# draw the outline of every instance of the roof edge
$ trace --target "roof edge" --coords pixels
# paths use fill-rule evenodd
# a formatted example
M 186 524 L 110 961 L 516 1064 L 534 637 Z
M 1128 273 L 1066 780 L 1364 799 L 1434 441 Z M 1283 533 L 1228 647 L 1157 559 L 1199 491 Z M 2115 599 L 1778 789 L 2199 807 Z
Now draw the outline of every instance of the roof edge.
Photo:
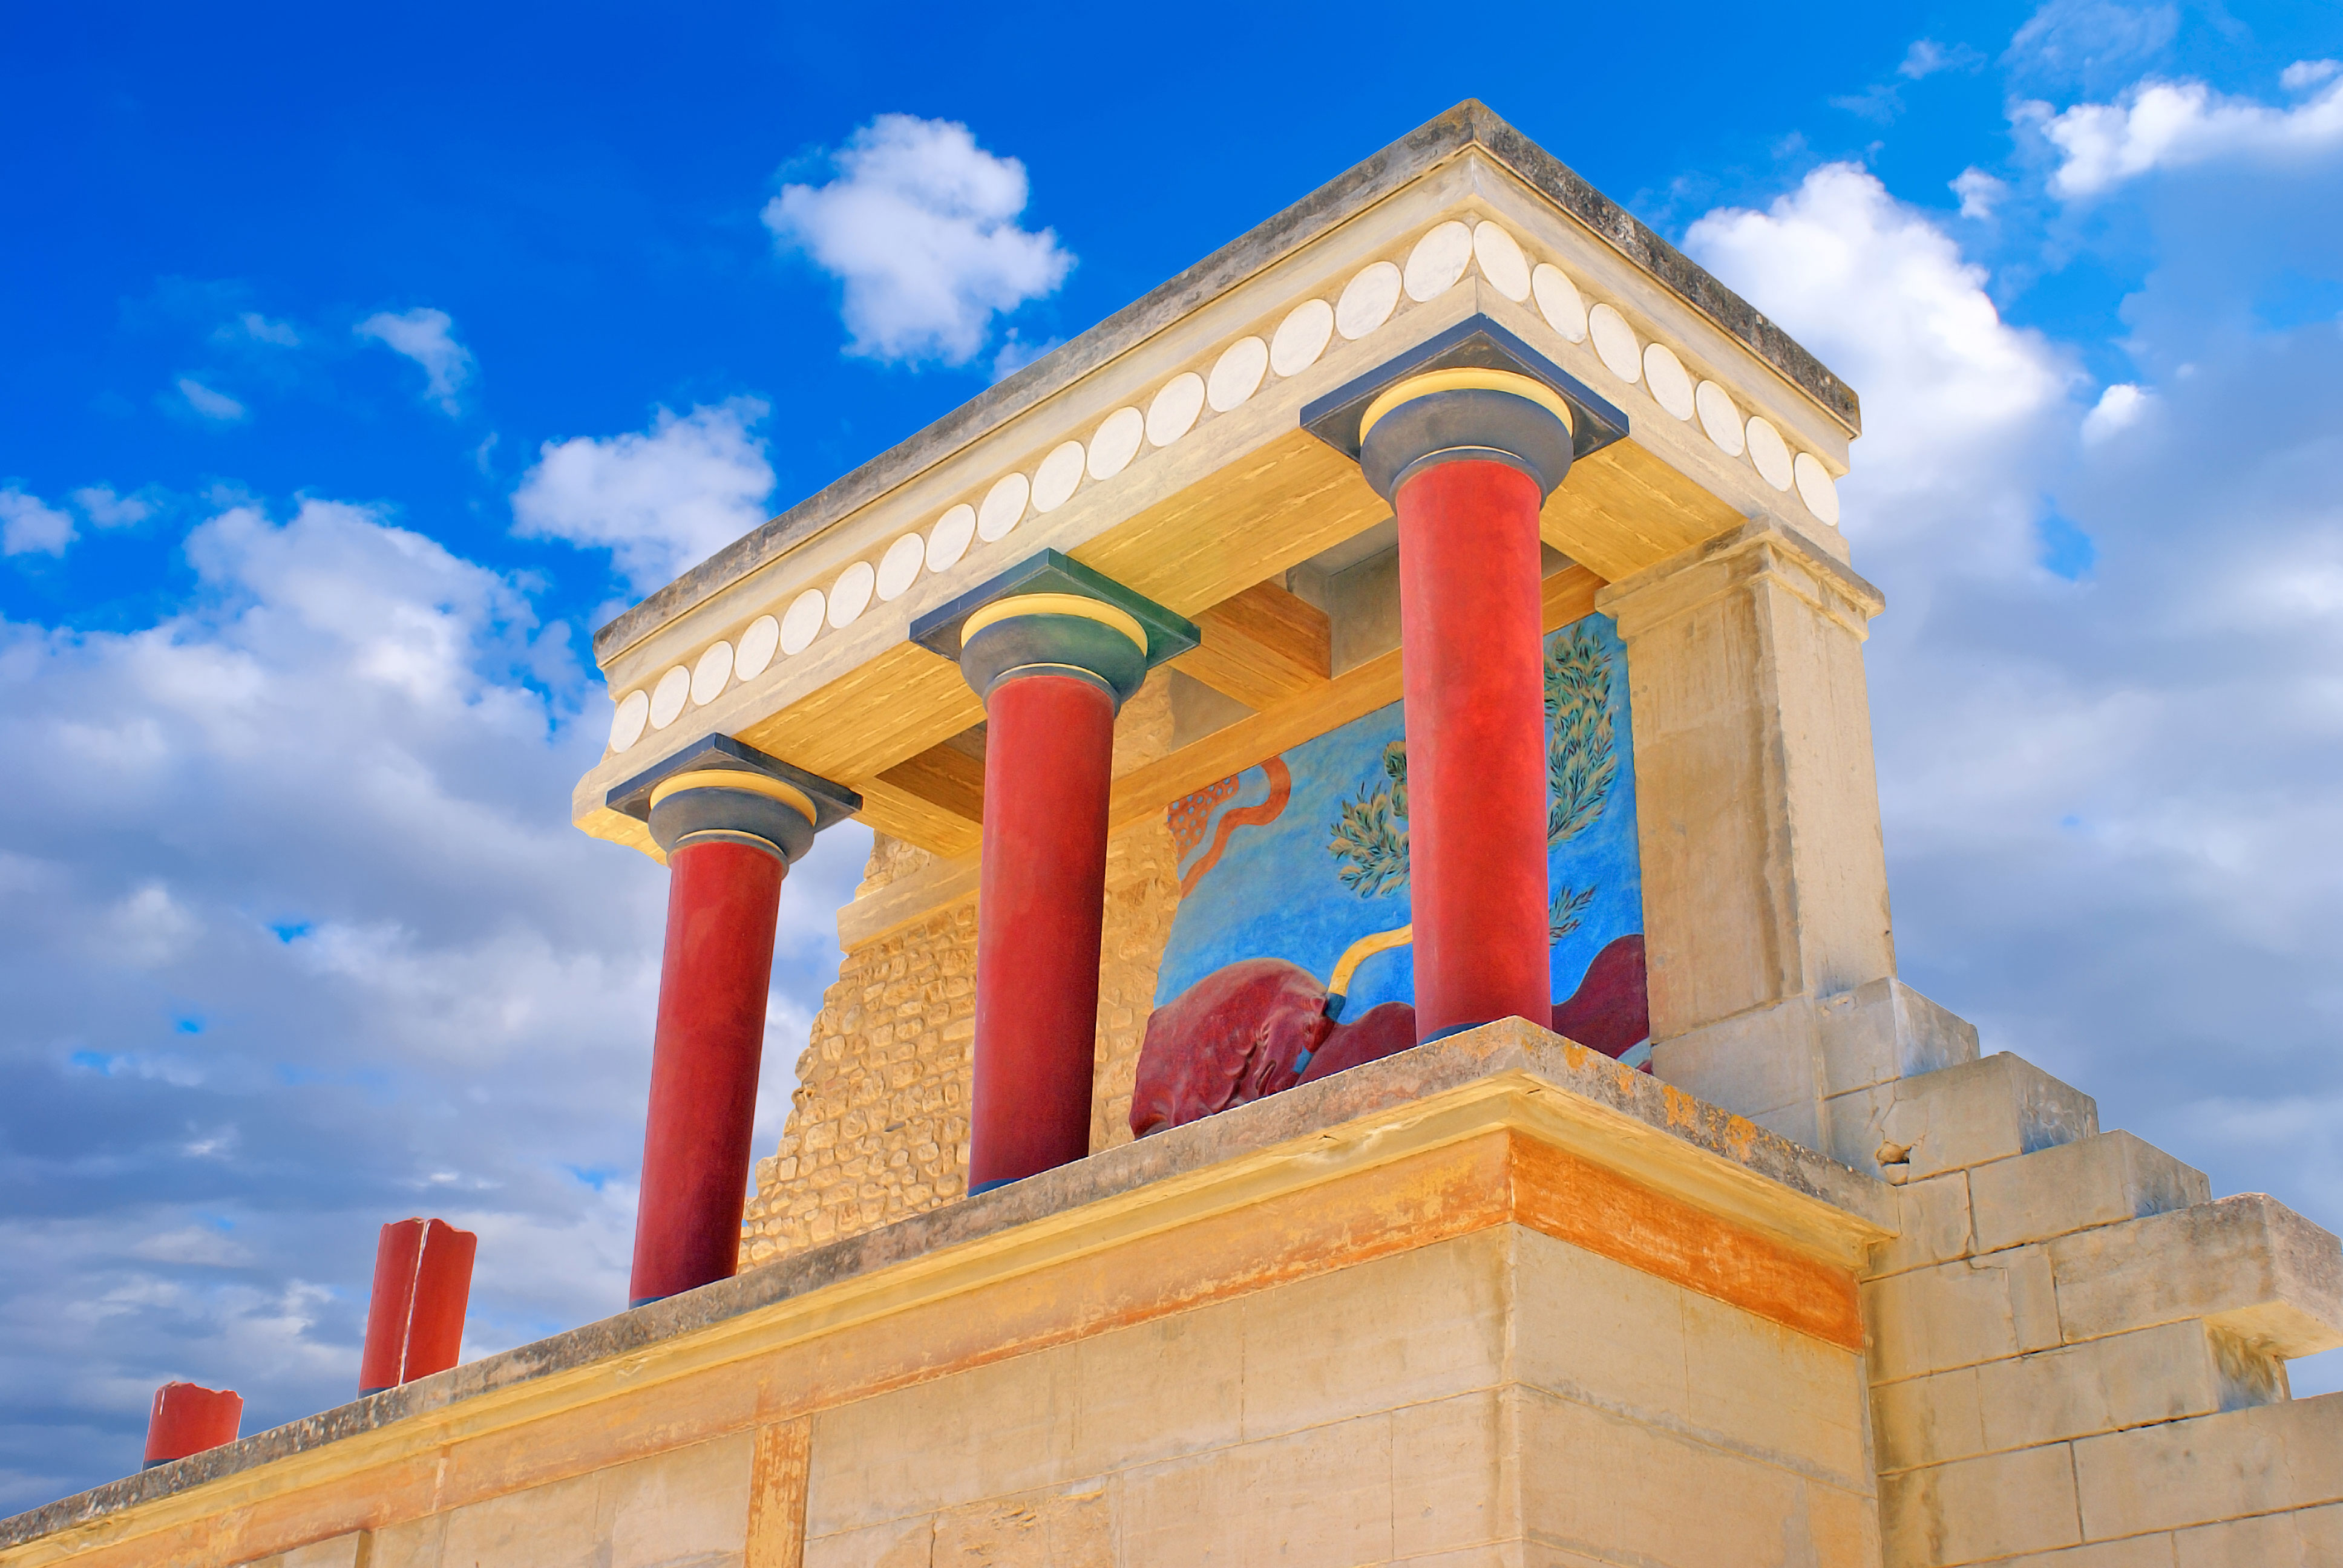
M 1478 146 L 1755 353 L 1853 434 L 1860 434 L 1860 405 L 1853 390 L 1775 324 L 1477 99 L 1468 99 L 1418 127 L 1064 344 L 833 481 L 664 585 L 593 632 L 593 655 L 599 667 L 676 618 L 954 452 L 1009 422 L 1454 156 Z

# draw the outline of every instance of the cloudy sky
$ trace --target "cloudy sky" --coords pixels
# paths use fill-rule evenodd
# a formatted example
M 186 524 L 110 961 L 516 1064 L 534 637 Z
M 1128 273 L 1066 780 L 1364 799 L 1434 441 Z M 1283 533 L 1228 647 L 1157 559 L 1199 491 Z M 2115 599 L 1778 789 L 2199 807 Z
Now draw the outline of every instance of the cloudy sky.
M 2268 1189 L 2332 1228 L 2343 1216 L 2343 17 L 2332 6 L 2217 1 L 1567 8 L 1487 4 L 1433 25 L 1421 6 L 1157 8 L 1111 24 L 944 6 L 862 25 L 856 8 L 411 5 L 380 17 L 296 5 L 14 7 L 0 28 L 0 739 L 11 799 L 0 845 L 0 1513 L 135 1469 L 152 1388 L 173 1376 L 241 1389 L 251 1432 L 350 1396 L 377 1225 L 436 1211 L 482 1232 L 468 1352 L 495 1351 L 622 1305 L 664 887 L 657 867 L 567 827 L 567 787 L 597 757 L 609 713 L 587 638 L 613 610 L 1466 95 L 1479 95 L 1785 324 L 1863 394 L 1866 430 L 1843 495 L 1858 566 L 1887 591 L 1869 663 L 1903 972 L 1916 985 L 2099 1100 L 2104 1115 L 2212 1171 L 2217 1191 Z M 786 892 L 759 1145 L 769 1147 L 867 838 L 831 835 Z M 2343 1387 L 2343 1368 L 2309 1362 L 2298 1388 Z

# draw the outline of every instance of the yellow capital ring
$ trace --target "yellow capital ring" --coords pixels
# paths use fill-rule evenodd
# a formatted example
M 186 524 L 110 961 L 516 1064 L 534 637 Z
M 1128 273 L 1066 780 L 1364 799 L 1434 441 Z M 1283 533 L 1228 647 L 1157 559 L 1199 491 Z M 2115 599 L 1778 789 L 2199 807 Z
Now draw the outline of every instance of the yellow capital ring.
M 1091 620 L 1124 634 L 1144 655 L 1149 648 L 1147 633 L 1141 622 L 1128 612 L 1102 601 L 1074 594 L 1041 593 L 1011 597 L 992 602 L 970 614 L 960 629 L 963 642 L 989 626 L 1014 617 L 1040 614 L 1073 616 Z
M 1432 371 L 1409 378 L 1385 390 L 1371 402 L 1362 418 L 1359 435 L 1362 442 L 1378 419 L 1406 403 L 1436 393 L 1453 390 L 1495 390 L 1517 396 L 1543 407 L 1561 420 L 1565 429 L 1574 432 L 1574 424 L 1567 402 L 1548 385 L 1528 377 L 1498 369 L 1466 367 Z
M 685 790 L 712 788 L 734 789 L 762 796 L 787 805 L 800 813 L 810 825 L 819 822 L 814 803 L 801 791 L 785 782 L 759 773 L 729 769 L 699 769 L 670 776 L 653 787 L 649 804 L 654 809 L 667 797 Z

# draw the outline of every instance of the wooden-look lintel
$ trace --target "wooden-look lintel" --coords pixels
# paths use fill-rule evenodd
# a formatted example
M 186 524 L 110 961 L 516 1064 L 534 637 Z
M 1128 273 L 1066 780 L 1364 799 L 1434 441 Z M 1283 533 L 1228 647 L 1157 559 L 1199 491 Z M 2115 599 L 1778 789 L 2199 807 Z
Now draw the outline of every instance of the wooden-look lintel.
M 1272 581 L 1256 584 L 1194 617 L 1203 639 L 1198 648 L 1172 661 L 1172 667 L 1258 711 L 1302 696 L 1328 681 L 1332 675 L 1332 627 L 1326 613 Z

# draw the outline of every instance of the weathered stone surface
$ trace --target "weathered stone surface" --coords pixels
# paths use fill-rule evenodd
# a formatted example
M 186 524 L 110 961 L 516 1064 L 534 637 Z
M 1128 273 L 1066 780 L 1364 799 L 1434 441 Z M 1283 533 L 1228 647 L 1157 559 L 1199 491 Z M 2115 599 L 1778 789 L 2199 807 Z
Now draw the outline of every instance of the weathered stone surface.
M 1885 1141 L 1908 1151 L 1906 1175 L 1912 1180 L 2046 1150 L 2098 1133 L 2097 1101 L 2011 1053 L 1998 1053 L 1970 1064 L 1896 1081 L 1882 1131 Z
M 2266 1355 L 2295 1358 L 2343 1345 L 2343 1251 L 2335 1237 L 2264 1194 L 2243 1194 L 2199 1206 L 2068 1235 L 2050 1243 L 2063 1337 L 2070 1342 L 2182 1319 L 2205 1319 Z
M 2090 1538 L 2104 1539 L 2208 1523 L 2248 1515 L 2318 1507 L 2343 1501 L 2343 1393 L 2146 1427 L 2079 1441 L 2072 1445 L 2082 1518 Z
M 1976 1061 L 1980 1053 L 1976 1028 L 1894 978 L 1873 980 L 1853 990 L 1822 1000 L 1816 1016 L 1825 1095 L 1834 1096 L 1896 1079 L 1916 1077 Z
M 2051 1239 L 2074 1231 L 2200 1205 L 2211 1200 L 2207 1177 L 2127 1132 L 2117 1130 L 2032 1154 L 1977 1166 L 1968 1173 L 1976 1221 L 1976 1247 L 1981 1252 Z

